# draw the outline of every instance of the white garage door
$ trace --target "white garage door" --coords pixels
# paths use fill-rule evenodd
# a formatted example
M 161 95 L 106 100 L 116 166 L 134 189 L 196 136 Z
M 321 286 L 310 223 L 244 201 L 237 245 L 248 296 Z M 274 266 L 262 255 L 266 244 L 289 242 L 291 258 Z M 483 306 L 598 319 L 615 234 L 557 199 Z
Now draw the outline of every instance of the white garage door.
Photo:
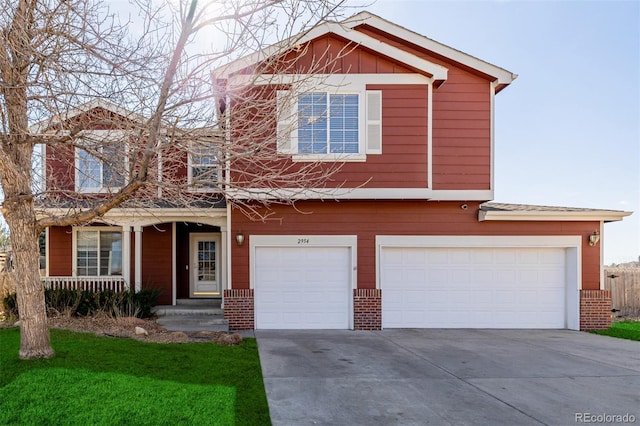
M 255 247 L 254 274 L 255 320 L 257 329 L 348 329 L 350 314 L 350 265 L 351 261 L 350 248 L 346 247 Z
M 380 253 L 380 286 L 382 290 L 383 328 L 566 328 L 566 293 L 565 248 L 411 248 L 383 247 Z

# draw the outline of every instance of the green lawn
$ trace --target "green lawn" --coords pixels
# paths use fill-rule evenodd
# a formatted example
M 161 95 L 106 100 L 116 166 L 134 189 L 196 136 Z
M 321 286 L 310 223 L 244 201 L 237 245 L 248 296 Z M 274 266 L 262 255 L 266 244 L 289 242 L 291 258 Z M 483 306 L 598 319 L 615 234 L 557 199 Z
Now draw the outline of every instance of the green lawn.
M 0 424 L 41 425 L 192 425 L 270 425 L 270 419 L 255 339 L 247 339 L 239 346 L 221 346 L 209 343 L 169 344 L 146 343 L 133 340 L 101 337 L 86 333 L 78 333 L 62 330 L 51 330 L 51 337 L 56 356 L 50 360 L 23 361 L 18 359 L 19 329 L 0 329 Z
M 605 330 L 594 331 L 593 333 L 615 337 L 631 340 L 640 341 L 640 322 L 634 321 L 623 321 L 621 322 L 613 323 L 609 329 Z

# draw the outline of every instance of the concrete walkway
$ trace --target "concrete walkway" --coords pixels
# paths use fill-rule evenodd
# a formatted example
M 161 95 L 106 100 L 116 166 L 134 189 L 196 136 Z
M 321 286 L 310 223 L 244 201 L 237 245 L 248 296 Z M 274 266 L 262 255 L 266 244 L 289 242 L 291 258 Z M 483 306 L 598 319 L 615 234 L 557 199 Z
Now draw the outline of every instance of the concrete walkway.
M 640 425 L 640 343 L 573 331 L 557 330 L 433 330 L 387 330 L 379 332 L 330 331 L 256 331 L 271 417 L 274 425 L 571 425 L 596 421 L 602 415 L 635 417 L 635 422 Z

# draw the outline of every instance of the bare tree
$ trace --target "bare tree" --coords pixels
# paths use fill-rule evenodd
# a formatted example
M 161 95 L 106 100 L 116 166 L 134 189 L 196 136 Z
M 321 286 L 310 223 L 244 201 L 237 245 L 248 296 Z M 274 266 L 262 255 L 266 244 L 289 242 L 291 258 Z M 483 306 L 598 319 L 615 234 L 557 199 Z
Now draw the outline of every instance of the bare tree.
M 47 326 L 43 287 L 39 273 L 38 236 L 45 227 L 90 223 L 116 207 L 149 208 L 162 203 L 185 207 L 223 197 L 252 213 L 252 204 L 232 195 L 234 189 L 250 187 L 267 194 L 285 185 L 303 188 L 322 187 L 338 166 L 310 163 L 282 167 L 274 142 L 276 135 L 276 93 L 280 83 L 247 81 L 239 86 L 214 87 L 210 72 L 216 66 L 263 48 L 269 41 L 288 40 L 283 49 L 261 64 L 262 72 L 284 66 L 305 48 L 296 44 L 292 34 L 303 34 L 317 23 L 338 18 L 339 0 L 230 0 L 198 4 L 196 0 L 176 3 L 136 2 L 129 19 L 123 21 L 103 4 L 89 0 L 1 0 L 0 7 L 0 126 L 0 182 L 5 196 L 1 210 L 9 227 L 14 256 L 14 269 L 10 274 L 16 285 L 21 324 L 20 358 L 28 359 L 53 357 Z M 299 74 L 330 73 L 336 54 L 322 54 Z M 90 187 L 95 178 L 110 182 L 105 191 L 78 193 L 77 188 Z M 204 35 L 213 39 L 206 55 L 192 46 L 194 41 Z M 183 177 L 188 158 L 203 165 L 188 181 Z M 47 173 L 33 164 L 39 149 L 47 159 Z M 234 108 L 234 124 L 232 137 L 225 125 L 228 110 Z M 123 109 L 96 108 L 82 111 L 82 105 L 101 106 L 107 102 Z M 100 163 L 100 178 L 94 175 L 90 164 Z M 295 197 L 278 194 L 278 202 L 291 202 Z M 192 189 L 215 190 L 213 197 Z M 260 197 L 266 204 L 275 197 Z

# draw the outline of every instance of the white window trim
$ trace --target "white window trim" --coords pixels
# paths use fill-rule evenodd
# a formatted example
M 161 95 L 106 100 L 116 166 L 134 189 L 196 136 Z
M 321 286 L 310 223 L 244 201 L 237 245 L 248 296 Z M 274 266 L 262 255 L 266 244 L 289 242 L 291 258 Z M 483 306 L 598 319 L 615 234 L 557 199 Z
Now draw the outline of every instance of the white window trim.
M 77 273 L 77 251 L 78 245 L 77 246 L 78 232 L 85 231 L 97 231 L 120 232 L 124 241 L 125 234 L 121 226 L 116 226 L 112 227 L 106 226 L 93 226 L 89 227 L 72 227 L 72 276 L 76 277 L 119 277 L 124 275 L 103 275 L 89 276 L 83 275 L 79 276 Z M 122 256 L 123 256 L 122 262 L 123 270 L 125 265 L 124 258 L 125 255 L 124 250 L 124 242 L 123 244 Z M 99 248 L 98 251 L 98 273 L 100 269 L 100 265 Z
M 291 142 L 288 148 L 279 150 L 280 155 L 290 155 L 293 162 L 365 162 L 368 155 L 377 155 L 382 153 L 382 141 L 378 151 L 367 151 L 367 125 L 368 121 L 367 106 L 367 92 L 382 92 L 378 90 L 367 90 L 367 85 L 382 84 L 426 84 L 431 85 L 432 79 L 416 74 L 335 74 L 331 75 L 281 75 L 277 76 L 263 75 L 253 84 L 290 84 L 290 92 L 289 108 L 297 114 L 297 99 L 300 94 L 319 92 L 329 94 L 358 94 L 358 130 L 359 134 L 358 153 L 316 154 L 297 154 L 298 145 L 297 128 L 291 129 Z M 382 111 L 381 109 L 380 123 L 382 127 Z
M 192 193 L 214 193 L 219 192 L 218 185 L 222 183 L 220 175 L 223 169 L 220 164 L 216 164 L 209 166 L 216 169 L 218 174 L 217 179 L 215 183 L 216 186 L 211 188 L 203 187 L 193 187 L 193 168 L 194 164 L 192 160 L 192 148 L 194 144 L 192 141 L 189 145 L 189 149 L 187 153 L 187 177 L 188 191 Z
M 80 152 L 81 148 L 76 147 L 74 151 L 74 157 L 75 191 L 79 193 L 93 194 L 106 193 L 119 190 L 122 187 L 107 187 L 103 185 L 104 177 L 103 162 L 100 163 L 100 177 L 101 181 L 99 187 L 80 188 Z M 79 136 L 86 134 L 94 135 L 93 137 L 97 139 L 108 139 L 125 140 L 126 132 L 122 130 L 93 130 L 81 132 Z M 128 171 L 128 166 L 129 160 L 128 156 L 129 150 L 129 143 L 124 141 L 124 162 L 123 167 L 125 171 Z M 125 185 L 129 178 L 126 172 L 124 177 Z M 88 154 L 93 156 L 89 151 Z
M 366 111 L 365 107 L 366 95 L 366 90 L 359 91 L 347 90 L 329 90 L 320 88 L 313 89 L 309 92 L 305 92 L 295 93 L 295 100 L 292 107 L 297 117 L 298 105 L 297 99 L 301 95 L 312 93 L 323 93 L 327 95 L 327 111 L 329 111 L 330 99 L 333 95 L 358 95 L 358 153 L 333 153 L 311 154 L 302 154 L 298 153 L 292 155 L 292 161 L 297 162 L 316 162 L 320 161 L 333 162 L 362 162 L 366 161 L 366 136 L 365 132 L 366 118 Z M 330 124 L 331 118 L 329 112 L 327 112 L 327 152 L 330 148 Z M 299 137 L 295 135 L 297 141 L 296 150 L 299 150 L 300 142 Z M 297 125 L 293 132 L 298 132 Z

